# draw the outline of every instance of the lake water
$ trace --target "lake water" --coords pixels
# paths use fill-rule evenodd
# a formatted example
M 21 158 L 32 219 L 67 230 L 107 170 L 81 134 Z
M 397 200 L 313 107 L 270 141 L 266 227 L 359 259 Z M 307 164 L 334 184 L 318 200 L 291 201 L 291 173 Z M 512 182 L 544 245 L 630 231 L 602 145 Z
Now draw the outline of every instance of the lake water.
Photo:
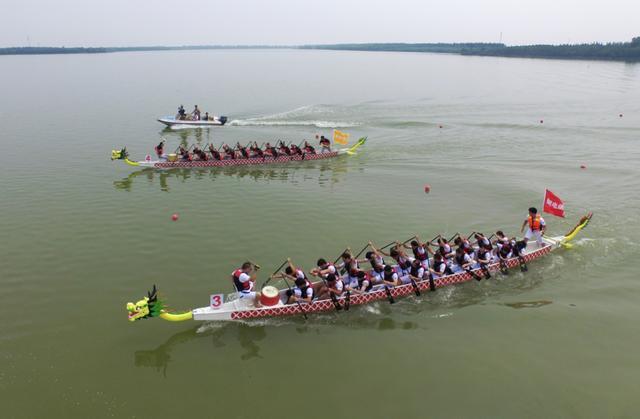
M 195 417 L 421 418 L 470 417 L 503 418 L 636 417 L 640 408 L 640 350 L 638 256 L 640 249 L 640 64 L 468 57 L 451 55 L 280 50 L 234 50 L 0 57 L 0 177 L 0 412 L 4 418 Z M 567 219 L 546 216 L 550 234 L 563 234 L 588 210 L 596 214 L 573 249 L 560 251 L 529 265 L 529 271 L 443 289 L 389 304 L 382 302 L 344 312 L 239 324 L 170 323 L 157 319 L 128 324 L 124 304 L 141 299 L 155 283 L 175 310 L 206 306 L 210 293 L 231 291 L 228 274 L 247 258 L 262 264 L 261 281 L 288 256 L 308 270 L 318 257 L 335 258 L 347 245 L 359 250 L 368 240 L 382 243 L 419 234 L 426 239 L 442 233 L 503 230 L 516 235 L 530 205 L 540 206 L 545 187 L 566 200 Z M 330 135 L 334 127 L 370 139 L 357 156 L 299 165 L 168 172 L 139 171 L 109 159 L 111 149 L 127 146 L 132 156 L 141 159 L 164 137 L 170 150 L 179 144 L 311 139 L 315 134 Z M 229 116 L 230 126 L 205 130 L 163 130 L 155 118 L 173 113 L 179 104 Z

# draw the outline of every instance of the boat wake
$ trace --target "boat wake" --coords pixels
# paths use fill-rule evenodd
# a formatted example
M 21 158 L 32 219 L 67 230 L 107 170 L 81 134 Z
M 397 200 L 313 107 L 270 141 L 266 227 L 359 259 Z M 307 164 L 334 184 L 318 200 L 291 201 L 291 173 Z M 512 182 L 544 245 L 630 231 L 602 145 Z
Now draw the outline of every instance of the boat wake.
M 243 119 L 230 120 L 229 125 L 238 126 L 311 126 L 319 128 L 343 128 L 354 127 L 362 124 L 352 121 L 339 121 L 333 120 L 335 116 L 340 115 L 344 116 L 345 113 L 340 111 L 334 107 L 323 105 L 312 105 L 302 107 L 276 114 L 259 117 Z

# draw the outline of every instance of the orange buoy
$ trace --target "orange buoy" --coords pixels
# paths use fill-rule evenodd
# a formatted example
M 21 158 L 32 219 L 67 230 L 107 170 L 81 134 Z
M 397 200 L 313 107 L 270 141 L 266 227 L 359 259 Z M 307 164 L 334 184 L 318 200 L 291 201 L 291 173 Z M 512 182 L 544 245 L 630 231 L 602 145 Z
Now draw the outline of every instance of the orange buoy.
M 260 301 L 261 305 L 266 306 L 273 306 L 277 304 L 280 300 L 279 292 L 278 289 L 272 286 L 265 286 L 262 290 L 260 296 Z
M 429 184 L 425 184 L 424 188 L 424 192 L 427 193 L 429 193 L 431 189 L 431 186 Z
M 171 218 L 173 221 L 177 221 L 179 217 L 180 216 L 176 213 L 174 213 L 171 217 Z

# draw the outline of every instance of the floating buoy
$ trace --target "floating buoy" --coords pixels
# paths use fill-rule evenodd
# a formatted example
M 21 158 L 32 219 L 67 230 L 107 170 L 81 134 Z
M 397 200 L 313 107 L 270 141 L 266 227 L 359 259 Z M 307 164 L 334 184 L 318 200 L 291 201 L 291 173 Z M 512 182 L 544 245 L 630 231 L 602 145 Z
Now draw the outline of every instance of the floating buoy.
M 171 218 L 173 221 L 177 221 L 179 217 L 180 216 L 176 213 L 172 214 Z
M 622 118 L 623 116 L 623 114 L 619 114 L 619 117 Z
M 540 124 L 543 124 L 544 122 L 545 121 L 541 119 L 540 122 Z
M 580 165 L 581 170 L 582 169 L 586 169 L 586 165 Z
M 429 193 L 431 189 L 431 186 L 429 184 L 425 184 L 424 188 L 424 192 L 427 193 Z
M 443 127 L 443 125 L 439 125 L 439 128 L 442 129 Z

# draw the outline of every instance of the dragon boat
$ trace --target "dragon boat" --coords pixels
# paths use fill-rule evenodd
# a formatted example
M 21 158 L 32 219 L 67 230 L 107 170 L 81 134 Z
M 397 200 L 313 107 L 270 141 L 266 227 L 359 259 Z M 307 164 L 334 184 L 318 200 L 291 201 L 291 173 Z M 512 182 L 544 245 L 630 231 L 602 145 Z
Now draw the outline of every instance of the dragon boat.
M 179 126 L 200 127 L 221 126 L 225 125 L 228 120 L 227 116 L 215 116 L 211 117 L 207 120 L 179 119 L 173 116 L 168 116 L 157 119 L 157 121 L 169 127 Z
M 135 303 L 129 302 L 126 306 L 129 321 L 158 317 L 168 321 L 184 321 L 188 320 L 207 321 L 241 321 L 264 318 L 306 314 L 345 309 L 386 299 L 393 303 L 395 298 L 405 297 L 415 293 L 416 296 L 429 291 L 433 292 L 443 287 L 480 279 L 489 272 L 497 272 L 508 273 L 508 269 L 514 268 L 543 257 L 558 249 L 572 247 L 571 242 L 581 230 L 587 226 L 592 217 L 592 212 L 582 218 L 573 229 L 563 236 L 551 237 L 544 237 L 542 246 L 531 242 L 520 257 L 514 257 L 502 262 L 495 262 L 488 265 L 486 270 L 479 268 L 443 276 L 437 279 L 427 278 L 416 283 L 387 288 L 382 285 L 374 286 L 372 290 L 364 293 L 347 293 L 335 299 L 314 300 L 310 303 L 300 303 L 286 304 L 287 298 L 286 289 L 278 290 L 271 286 L 263 287 L 262 292 L 268 296 L 260 301 L 270 304 L 257 307 L 247 299 L 232 299 L 228 301 L 206 307 L 198 308 L 182 313 L 171 313 L 159 295 L 156 286 L 141 300 Z M 232 298 L 237 295 L 231 294 Z
M 342 155 L 353 155 L 358 148 L 365 144 L 367 138 L 362 136 L 353 146 L 328 152 L 305 153 L 292 155 L 280 155 L 276 157 L 265 156 L 263 157 L 252 157 L 239 159 L 207 160 L 180 160 L 176 154 L 169 154 L 167 159 L 159 160 L 153 160 L 149 154 L 145 160 L 139 161 L 130 160 L 126 147 L 119 150 L 112 150 L 111 160 L 123 160 L 127 165 L 144 168 L 166 169 L 183 168 L 196 168 L 263 165 L 272 164 L 281 164 L 293 162 L 323 160 L 333 158 Z

